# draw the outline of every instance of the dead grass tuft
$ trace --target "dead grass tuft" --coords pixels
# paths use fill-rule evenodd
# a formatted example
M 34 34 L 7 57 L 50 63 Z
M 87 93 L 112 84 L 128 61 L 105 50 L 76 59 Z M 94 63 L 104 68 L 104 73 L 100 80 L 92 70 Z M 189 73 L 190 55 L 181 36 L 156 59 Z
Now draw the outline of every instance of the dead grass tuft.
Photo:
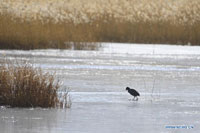
M 59 81 L 55 81 L 54 75 L 52 75 L 48 73 L 44 73 L 40 68 L 36 68 L 32 65 L 28 63 L 12 63 L 9 61 L 3 61 L 2 63 L 1 61 L 0 72 L 0 105 L 7 105 L 13 107 L 56 107 L 59 102 L 59 100 L 57 96 L 57 91 L 59 88 Z

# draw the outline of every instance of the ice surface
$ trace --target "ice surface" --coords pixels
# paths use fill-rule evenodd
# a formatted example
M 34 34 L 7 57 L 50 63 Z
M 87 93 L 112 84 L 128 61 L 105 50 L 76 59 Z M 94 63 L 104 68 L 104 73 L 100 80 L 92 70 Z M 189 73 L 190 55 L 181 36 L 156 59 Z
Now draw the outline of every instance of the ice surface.
M 31 109 L 8 108 L 0 107 L 0 133 L 22 133 L 33 132 L 52 133 L 56 132 L 79 133 L 127 133 L 138 132 L 157 133 L 180 132 L 196 132 L 200 131 L 199 125 L 200 119 L 200 47 L 182 46 L 160 45 L 118 44 L 112 43 L 104 43 L 98 51 L 83 51 L 61 50 L 32 50 L 28 51 L 12 50 L 0 50 L 0 58 L 8 58 L 12 60 L 28 60 L 41 67 L 46 71 L 56 73 L 63 83 L 63 87 L 69 87 L 72 100 L 72 108 L 64 110 L 62 109 L 39 109 L 41 108 Z M 132 98 L 124 89 L 128 86 L 139 91 L 141 95 L 138 102 L 128 100 Z M 183 126 L 194 127 L 190 129 L 175 129 L 165 128 L 168 126 Z

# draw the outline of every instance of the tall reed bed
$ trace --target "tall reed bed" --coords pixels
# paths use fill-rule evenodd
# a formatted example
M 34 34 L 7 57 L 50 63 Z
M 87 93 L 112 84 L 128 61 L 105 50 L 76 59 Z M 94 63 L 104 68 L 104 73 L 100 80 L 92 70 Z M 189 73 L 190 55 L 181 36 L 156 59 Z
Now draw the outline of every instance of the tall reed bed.
M 58 99 L 57 92 L 60 86 L 60 82 L 55 79 L 54 75 L 48 73 L 44 73 L 40 68 L 36 68 L 32 65 L 28 63 L 22 63 L 12 63 L 9 61 L 2 61 L 0 67 L 0 105 L 7 105 L 13 107 L 56 107 L 60 104 Z
M 200 0 L 120 0 L 44 0 L 0 0 L 0 48 L 26 49 L 43 48 L 69 48 L 70 44 L 74 43 L 78 50 L 87 45 L 88 48 L 87 42 L 120 42 L 143 43 L 185 44 L 200 45 Z
M 92 50 L 96 49 L 98 45 L 94 45 L 92 36 L 90 36 L 92 33 L 91 29 L 93 28 L 88 25 L 82 26 L 84 25 L 75 25 L 72 23 L 55 23 L 51 21 L 45 24 L 38 20 L 34 20 L 30 22 L 25 21 L 21 22 L 20 18 L 18 18 L 13 21 L 13 17 L 8 14 L 9 15 L 0 15 L 0 48 L 9 49 L 38 49 L 53 48 L 66 49 L 70 48 L 79 49 L 77 50 L 85 49 Z M 92 42 L 89 44 L 85 42 L 87 42 Z

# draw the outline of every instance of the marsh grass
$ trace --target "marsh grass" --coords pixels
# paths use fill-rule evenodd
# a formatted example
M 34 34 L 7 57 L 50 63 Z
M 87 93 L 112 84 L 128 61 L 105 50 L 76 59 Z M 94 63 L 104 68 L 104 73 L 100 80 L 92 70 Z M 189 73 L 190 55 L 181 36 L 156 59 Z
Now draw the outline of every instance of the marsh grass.
M 110 1 L 104 0 L 101 1 L 97 0 L 72 0 L 74 1 L 64 0 L 59 1 L 53 0 L 38 0 L 34 1 L 30 0 L 24 1 L 1 0 L 0 7 L 0 49 L 30 49 L 53 48 L 57 48 L 62 49 L 71 48 L 71 43 L 74 43 L 74 49 L 78 49 L 78 50 L 86 48 L 92 50 L 98 48 L 97 42 L 117 42 L 163 44 L 200 45 L 200 0 L 189 1 L 191 0 L 169 0 L 165 1 L 161 0 L 114 0 Z
M 0 15 L 0 49 L 22 49 L 26 50 L 33 49 L 44 49 L 48 48 L 65 49 L 70 49 L 73 43 L 73 48 L 76 50 L 83 50 L 81 49 L 94 50 L 98 48 L 98 47 L 97 43 L 93 43 L 95 42 L 94 37 L 92 34 L 93 28 L 88 25 L 75 25 L 72 23 L 55 23 L 51 21 L 47 23 L 42 23 L 42 21 L 36 20 L 29 22 L 25 21 L 21 23 L 20 19 L 16 19 L 13 21 L 11 16 Z
M 59 81 L 56 81 L 54 75 L 48 73 L 44 73 L 40 68 L 36 68 L 32 65 L 26 62 L 19 63 L 13 63 L 10 61 L 6 60 L 1 62 L 0 71 L 0 105 L 5 105 L 13 107 L 45 107 L 43 108 L 50 107 L 55 107 L 59 104 L 59 100 L 57 96 L 57 90 L 58 90 L 60 86 Z
M 113 18 L 109 18 L 106 22 L 104 22 L 105 18 L 101 18 L 91 23 L 77 24 L 61 22 L 63 23 L 56 23 L 50 22 L 43 24 L 42 22 L 38 21 L 27 22 L 13 21 L 9 17 L 5 16 L 0 16 L 1 23 L 0 28 L 0 49 L 26 49 L 24 50 L 33 49 L 58 48 L 59 49 L 70 49 L 73 42 L 75 50 L 87 49 L 92 50 L 97 49 L 99 45 L 96 44 L 99 42 L 119 42 L 134 43 L 167 44 L 178 44 L 185 45 L 189 44 L 194 45 L 200 45 L 200 22 L 192 25 L 179 25 L 171 24 L 168 22 L 119 22 Z

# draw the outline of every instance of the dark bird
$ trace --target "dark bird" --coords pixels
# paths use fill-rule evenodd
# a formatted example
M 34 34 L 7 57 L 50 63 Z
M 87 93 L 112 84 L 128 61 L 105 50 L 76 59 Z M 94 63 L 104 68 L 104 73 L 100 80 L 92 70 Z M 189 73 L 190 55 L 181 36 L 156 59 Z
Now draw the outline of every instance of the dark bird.
M 133 96 L 135 97 L 132 99 L 137 101 L 138 99 L 137 95 L 138 96 L 140 96 L 139 92 L 138 92 L 134 89 L 132 89 L 128 87 L 126 87 L 126 90 Z M 136 99 L 135 100 L 135 98 L 136 98 Z

